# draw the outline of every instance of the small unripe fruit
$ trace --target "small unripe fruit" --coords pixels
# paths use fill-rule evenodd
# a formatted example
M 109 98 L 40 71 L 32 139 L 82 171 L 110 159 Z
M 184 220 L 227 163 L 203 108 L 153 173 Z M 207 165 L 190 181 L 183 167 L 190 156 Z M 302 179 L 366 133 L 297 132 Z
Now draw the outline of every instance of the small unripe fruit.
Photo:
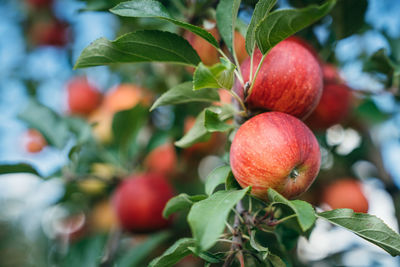
M 172 187 L 170 186 L 165 177 L 159 174 L 151 173 L 146 174 L 132 176 L 124 180 L 117 188 L 113 195 L 113 206 L 120 224 L 125 230 L 135 232 L 149 232 L 161 229 L 167 227 L 171 222 L 162 217 L 162 212 L 168 200 L 174 196 Z
M 176 167 L 177 163 L 177 159 L 175 147 L 169 142 L 157 147 L 150 152 L 147 156 L 144 162 L 144 166 L 146 167 L 148 171 L 158 173 L 169 176 L 174 174 Z
M 306 118 L 314 109 L 317 105 L 320 99 L 322 92 L 322 72 L 319 62 L 309 50 L 295 40 L 288 38 L 275 46 L 266 56 L 251 90 L 245 100 L 247 107 L 251 110 L 267 110 L 284 112 L 302 119 Z M 253 60 L 253 69 L 252 78 L 250 78 L 250 58 L 244 61 L 241 68 L 245 84 L 251 81 L 255 74 L 258 65 L 262 57 L 260 50 L 256 49 Z M 243 87 L 237 80 L 235 86 L 235 90 L 241 98 L 245 97 Z
M 305 124 L 298 119 L 288 114 L 277 112 L 266 112 L 258 115 L 250 119 L 240 126 L 233 140 L 230 151 L 230 162 L 233 174 L 239 184 L 243 187 L 251 186 L 253 195 L 263 200 L 267 200 L 267 191 L 270 187 L 288 198 L 294 198 L 307 190 L 318 174 L 320 165 L 320 152 L 318 143 L 315 137 Z
M 201 37 L 189 31 L 185 31 L 184 37 L 192 46 L 195 49 L 199 56 L 202 62 L 206 65 L 212 65 L 219 62 L 219 55 L 217 49 L 208 42 Z M 207 30 L 214 36 L 217 41 L 221 40 L 220 39 L 220 38 L 217 30 L 215 26 L 213 29 Z
M 320 101 L 318 105 L 305 122 L 311 129 L 316 130 L 323 130 L 328 128 L 343 121 L 347 116 L 350 110 L 352 97 L 350 88 L 343 84 L 326 83 L 324 86 L 323 93 Z
M 90 215 L 90 222 L 92 229 L 98 232 L 108 232 L 114 227 L 117 225 L 117 219 L 114 212 L 113 208 L 109 200 L 103 200 L 95 205 Z
M 69 82 L 67 86 L 68 102 L 69 111 L 71 114 L 85 116 L 89 114 L 96 109 L 99 105 L 101 101 L 102 96 L 98 89 L 89 83 L 86 78 L 79 77 L 73 79 Z
M 24 137 L 24 143 L 26 151 L 32 153 L 37 153 L 41 151 L 47 144 L 46 140 L 40 132 L 34 129 L 29 129 L 26 133 Z
M 349 178 L 345 178 L 336 181 L 330 185 L 326 187 L 324 191 L 323 190 L 322 202 L 327 204 L 333 209 L 348 208 L 353 210 L 356 212 L 367 213 L 369 205 L 367 200 L 363 192 L 361 183 L 355 180 Z

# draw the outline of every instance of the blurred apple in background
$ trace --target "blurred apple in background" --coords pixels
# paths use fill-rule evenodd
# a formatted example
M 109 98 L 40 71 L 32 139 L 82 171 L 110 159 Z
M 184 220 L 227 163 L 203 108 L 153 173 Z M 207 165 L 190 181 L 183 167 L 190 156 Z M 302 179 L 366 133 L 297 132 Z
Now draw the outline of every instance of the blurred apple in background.
M 359 181 L 346 177 L 336 181 L 329 185 L 323 190 L 322 199 L 322 203 L 329 205 L 329 207 L 333 209 L 348 208 L 353 210 L 356 212 L 367 213 L 369 206 L 368 201 L 363 192 L 362 185 Z
M 173 175 L 176 171 L 177 159 L 175 148 L 173 144 L 169 142 L 161 145 L 153 149 L 146 157 L 144 163 L 145 168 L 150 172 L 154 172 L 169 176 Z
M 92 112 L 99 106 L 101 102 L 102 96 L 101 92 L 84 77 L 75 77 L 67 83 L 67 98 L 69 110 L 70 114 L 83 116 L 87 116 Z
M 23 143 L 26 151 L 32 153 L 37 153 L 41 151 L 46 145 L 47 147 L 47 142 L 43 136 L 40 132 L 34 129 L 30 129 L 24 134 L 23 139 Z
M 162 229 L 168 226 L 172 222 L 162 217 L 162 213 L 165 206 L 169 199 L 174 196 L 173 189 L 165 177 L 160 174 L 152 173 L 144 173 L 146 174 L 133 175 L 122 181 L 113 194 L 112 201 L 113 207 L 121 227 L 127 231 L 136 232 L 150 232 Z

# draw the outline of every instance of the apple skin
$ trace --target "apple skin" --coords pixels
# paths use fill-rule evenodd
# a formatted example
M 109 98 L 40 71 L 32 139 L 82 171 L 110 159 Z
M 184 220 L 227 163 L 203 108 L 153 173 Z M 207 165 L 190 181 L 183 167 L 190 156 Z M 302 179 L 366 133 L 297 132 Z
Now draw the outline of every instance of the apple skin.
M 240 126 L 233 140 L 230 151 L 230 162 L 233 174 L 237 181 L 243 187 L 252 186 L 252 194 L 260 199 L 267 200 L 267 191 L 270 187 L 280 193 L 287 198 L 294 198 L 307 190 L 315 179 L 319 171 L 320 163 L 320 151 L 318 143 L 315 137 L 311 131 L 305 124 L 298 119 L 290 115 L 279 112 L 267 112 L 258 115 L 250 119 Z
M 89 115 L 93 111 L 101 104 L 102 94 L 98 90 L 98 89 L 89 83 L 86 78 L 81 77 L 77 77 L 68 82 L 67 86 L 68 102 L 69 111 L 71 114 L 85 116 Z
M 157 147 L 150 152 L 145 159 L 144 165 L 148 171 L 163 174 L 167 176 L 172 176 L 175 172 L 177 163 L 177 159 L 176 152 L 174 147 L 171 143 L 167 142 L 167 143 Z
M 128 231 L 142 233 L 155 231 L 167 227 L 171 221 L 167 220 L 162 217 L 162 212 L 168 200 L 174 196 L 173 189 L 167 181 L 165 177 L 159 174 L 153 173 L 145 173 L 147 174 L 135 175 L 127 178 L 118 186 L 113 195 L 112 201 L 114 209 L 119 222 L 123 229 Z
M 37 153 L 43 150 L 44 147 L 47 146 L 47 142 L 43 136 L 40 132 L 34 129 L 29 129 L 25 134 L 23 140 L 24 138 L 24 145 L 27 152 L 32 153 Z
M 306 120 L 305 123 L 312 129 L 317 131 L 324 130 L 334 125 L 339 123 L 344 120 L 347 116 L 351 108 L 352 98 L 351 89 L 344 84 L 326 83 L 324 86 L 323 93 L 320 102 L 316 108 Z
M 198 54 L 202 62 L 206 65 L 212 65 L 219 62 L 219 55 L 217 49 L 205 40 L 199 36 L 189 31 L 185 31 L 184 37 L 191 45 Z M 214 28 L 208 30 L 215 38 L 218 42 L 220 40 L 219 33 L 215 26 Z
M 333 209 L 348 208 L 353 210 L 356 212 L 367 213 L 369 206 L 368 201 L 363 192 L 361 183 L 358 181 L 347 177 L 338 180 L 331 184 L 326 187 L 323 191 L 322 202 L 327 204 Z
M 307 48 L 290 38 L 288 38 L 278 44 L 267 54 L 258 74 L 250 95 L 245 99 L 245 103 L 250 110 L 257 110 L 278 111 L 290 114 L 301 119 L 306 118 L 314 109 L 317 105 L 322 94 L 323 81 L 322 80 L 322 71 L 318 61 L 312 53 Z M 241 64 L 241 69 L 245 83 L 250 80 L 250 57 Z M 261 52 L 256 48 L 253 60 L 253 76 L 262 57 Z M 244 95 L 243 87 L 237 79 L 234 89 L 243 100 Z

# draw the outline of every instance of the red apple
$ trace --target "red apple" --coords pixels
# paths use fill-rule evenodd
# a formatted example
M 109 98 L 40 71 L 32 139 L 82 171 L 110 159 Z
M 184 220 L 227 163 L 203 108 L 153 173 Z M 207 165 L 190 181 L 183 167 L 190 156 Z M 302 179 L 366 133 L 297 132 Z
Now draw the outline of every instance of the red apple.
M 134 175 L 124 180 L 117 188 L 113 195 L 113 206 L 120 225 L 126 230 L 134 232 L 149 232 L 161 229 L 167 227 L 171 222 L 162 217 L 162 212 L 168 200 L 174 196 L 172 188 L 163 175 L 152 173 L 146 173 L 148 174 Z
M 309 51 L 316 59 L 320 64 L 321 66 L 322 64 L 322 63 L 317 51 L 316 50 L 311 44 L 302 38 L 297 36 L 292 36 L 287 39 L 297 43 L 301 45 Z
M 71 114 L 83 115 L 84 116 L 89 114 L 97 108 L 100 104 L 102 96 L 98 89 L 88 82 L 86 78 L 78 77 L 71 80 L 67 85 L 68 101 L 69 110 Z
M 323 77 L 324 82 L 327 83 L 344 83 L 344 81 L 342 77 L 340 75 L 337 69 L 334 65 L 326 63 L 322 65 Z
M 147 156 L 144 162 L 144 166 L 151 172 L 154 172 L 169 176 L 170 175 L 174 174 L 176 167 L 177 163 L 177 159 L 176 152 L 174 147 L 171 143 L 167 142 L 167 143 L 157 147 L 150 152 Z
M 323 84 L 322 79 L 322 72 L 318 61 L 310 51 L 296 40 L 288 38 L 277 45 L 268 53 L 261 67 L 250 94 L 244 101 L 250 110 L 267 110 L 284 112 L 302 119 L 306 118 L 314 109 L 317 105 L 321 97 Z M 241 64 L 241 69 L 245 83 L 251 81 L 250 77 L 250 57 Z M 253 61 L 253 78 L 262 56 L 261 52 L 256 48 Z M 237 80 L 235 86 L 235 91 L 243 98 L 244 95 L 243 88 Z
M 338 180 L 326 187 L 324 191 L 323 190 L 322 202 L 327 204 L 333 209 L 348 208 L 353 210 L 356 212 L 368 213 L 368 201 L 365 196 L 363 192 L 361 183 L 353 179 L 349 178 L 343 178 Z
M 298 119 L 290 115 L 279 112 L 266 112 L 258 115 L 250 119 L 240 126 L 233 140 L 230 151 L 230 162 L 233 174 L 239 184 L 243 187 L 251 186 L 253 195 L 263 200 L 267 200 L 267 191 L 270 187 L 288 198 L 294 198 L 307 190 L 312 183 L 319 172 L 320 162 L 320 152 L 318 143 L 315 137 L 305 124 Z
M 219 62 L 219 56 L 218 52 L 215 47 L 199 36 L 189 31 L 185 31 L 184 37 L 192 46 L 195 49 L 199 56 L 202 62 L 206 65 L 212 65 Z M 219 42 L 220 38 L 217 30 L 215 26 L 214 28 L 208 30 L 215 38 Z
M 104 108 L 109 111 L 113 113 L 132 108 L 137 104 L 140 103 L 147 106 L 151 103 L 152 97 L 150 93 L 145 89 L 132 84 L 120 84 L 112 90 L 107 93 L 104 98 Z
M 305 122 L 311 129 L 316 130 L 323 130 L 342 121 L 346 118 L 350 110 L 351 106 L 351 102 L 352 98 L 351 89 L 344 84 L 326 83 L 324 86 L 323 93 L 320 101 L 318 105 Z
M 30 152 L 31 153 L 37 153 L 41 151 L 47 144 L 46 140 L 40 132 L 34 129 L 30 129 L 25 133 L 24 140 L 24 144 L 26 151 Z
M 54 19 L 50 21 L 39 21 L 34 23 L 31 29 L 30 34 L 32 41 L 35 45 L 39 45 L 60 46 L 65 46 L 68 41 L 68 36 L 67 25 L 64 23 Z

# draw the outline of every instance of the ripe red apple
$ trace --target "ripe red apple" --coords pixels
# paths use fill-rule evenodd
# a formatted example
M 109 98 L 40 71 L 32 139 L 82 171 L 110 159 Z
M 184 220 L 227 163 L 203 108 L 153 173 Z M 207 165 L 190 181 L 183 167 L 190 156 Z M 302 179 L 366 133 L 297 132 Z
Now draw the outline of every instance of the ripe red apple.
M 352 98 L 351 89 L 344 84 L 325 83 L 322 96 L 320 101 L 318 105 L 305 122 L 311 129 L 316 130 L 323 130 L 342 121 L 346 118 L 350 110 L 351 106 L 351 102 Z
M 322 72 L 318 61 L 312 53 L 304 46 L 292 38 L 288 38 L 277 45 L 268 53 L 261 67 L 250 94 L 245 100 L 247 107 L 252 110 L 267 110 L 284 112 L 302 119 L 306 118 L 314 109 L 317 105 L 321 97 L 323 84 L 322 79 Z M 250 57 L 241 64 L 241 69 L 245 83 L 251 81 L 250 77 Z M 256 48 L 253 60 L 253 78 L 262 56 L 261 52 Z M 244 94 L 243 87 L 237 80 L 234 89 L 243 99 Z
M 251 186 L 253 195 L 263 200 L 267 200 L 267 190 L 271 188 L 277 191 L 287 198 L 294 198 L 307 190 L 312 183 L 319 172 L 320 162 L 320 152 L 318 143 L 315 137 L 305 124 L 298 119 L 290 115 L 279 112 L 267 112 L 258 115 L 250 119 L 241 125 L 233 140 L 230 151 L 230 162 L 233 174 L 239 184 L 243 187 Z
M 172 188 L 163 175 L 152 173 L 145 173 L 147 174 L 134 175 L 124 180 L 117 188 L 113 195 L 113 206 L 119 222 L 123 229 L 134 232 L 148 232 L 158 230 L 166 227 L 170 224 L 170 220 L 167 220 L 162 217 L 162 212 L 168 200 L 174 196 Z
M 46 45 L 63 47 L 68 41 L 68 25 L 55 19 L 48 21 L 39 21 L 34 23 L 30 31 L 31 41 L 32 39 L 33 44 L 38 45 L 44 46 Z
M 219 62 L 219 56 L 218 52 L 215 47 L 202 38 L 189 31 L 185 31 L 184 37 L 192 46 L 195 49 L 199 56 L 202 62 L 206 65 L 212 65 Z M 215 27 L 212 28 L 207 30 L 215 37 L 215 38 L 218 42 L 220 39 L 217 28 Z
M 328 186 L 324 189 L 322 198 L 322 202 L 327 204 L 333 209 L 348 208 L 353 210 L 356 212 L 368 213 L 368 201 L 363 192 L 361 183 L 353 179 L 349 178 L 343 178 L 336 181 Z
M 147 156 L 144 162 L 144 166 L 151 172 L 154 172 L 169 176 L 170 175 L 174 174 L 175 170 L 176 170 L 177 160 L 176 152 L 174 147 L 171 143 L 167 142 L 167 143 L 157 147 L 150 152 Z
M 46 140 L 40 132 L 34 129 L 29 129 L 25 134 L 23 140 L 24 138 L 24 144 L 26 151 L 30 152 L 31 153 L 37 153 L 41 151 L 47 144 Z
M 234 41 L 235 51 L 235 52 L 240 65 L 245 59 L 247 59 L 249 56 L 245 47 L 245 39 L 242 35 L 242 34 L 237 31 L 235 31 Z
M 71 114 L 83 115 L 84 116 L 89 114 L 97 108 L 100 104 L 102 96 L 98 89 L 88 82 L 86 78 L 81 77 L 77 77 L 69 81 L 67 85 L 68 102 L 69 110 Z

